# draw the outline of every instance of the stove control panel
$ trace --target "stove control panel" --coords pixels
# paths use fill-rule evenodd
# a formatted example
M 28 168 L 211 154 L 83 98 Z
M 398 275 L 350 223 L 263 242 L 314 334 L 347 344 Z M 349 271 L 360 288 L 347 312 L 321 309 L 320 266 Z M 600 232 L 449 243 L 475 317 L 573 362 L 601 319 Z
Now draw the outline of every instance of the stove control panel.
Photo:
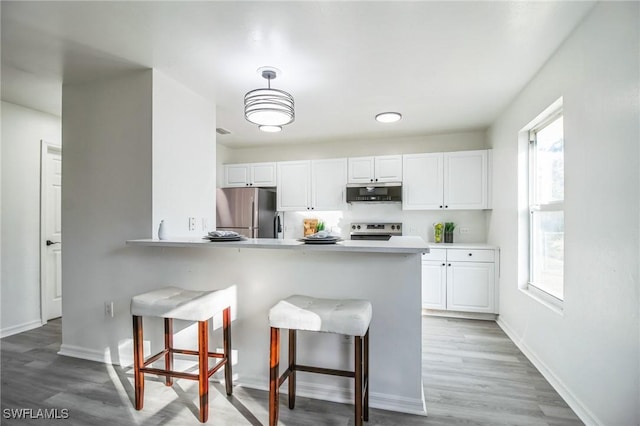
M 398 235 L 402 235 L 402 223 L 351 223 L 351 234 L 381 234 Z

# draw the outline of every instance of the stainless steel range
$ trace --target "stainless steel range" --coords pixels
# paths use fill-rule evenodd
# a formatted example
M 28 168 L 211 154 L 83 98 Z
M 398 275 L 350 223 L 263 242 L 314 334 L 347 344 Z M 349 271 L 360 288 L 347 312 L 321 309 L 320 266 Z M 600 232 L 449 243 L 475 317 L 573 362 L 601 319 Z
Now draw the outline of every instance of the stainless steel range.
M 389 240 L 393 236 L 402 236 L 402 223 L 352 223 L 351 225 L 350 240 Z

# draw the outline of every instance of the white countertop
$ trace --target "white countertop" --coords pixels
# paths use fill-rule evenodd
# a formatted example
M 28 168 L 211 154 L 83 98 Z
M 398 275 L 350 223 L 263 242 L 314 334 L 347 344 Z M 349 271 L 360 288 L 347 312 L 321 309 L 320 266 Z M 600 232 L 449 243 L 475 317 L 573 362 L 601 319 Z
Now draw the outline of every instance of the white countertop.
M 421 253 L 429 251 L 429 246 L 421 237 L 395 237 L 388 241 L 356 240 L 346 240 L 333 244 L 306 244 L 295 239 L 271 239 L 267 238 L 247 239 L 241 241 L 225 242 L 213 242 L 200 238 L 174 238 L 167 240 L 147 239 L 127 240 L 126 244 L 130 246 L 173 247 L 204 248 L 267 249 L 287 249 L 317 251 L 350 252 L 389 253 Z
M 430 242 L 426 243 L 431 250 L 436 249 L 490 249 L 494 250 L 499 248 L 497 246 L 484 243 L 437 243 Z

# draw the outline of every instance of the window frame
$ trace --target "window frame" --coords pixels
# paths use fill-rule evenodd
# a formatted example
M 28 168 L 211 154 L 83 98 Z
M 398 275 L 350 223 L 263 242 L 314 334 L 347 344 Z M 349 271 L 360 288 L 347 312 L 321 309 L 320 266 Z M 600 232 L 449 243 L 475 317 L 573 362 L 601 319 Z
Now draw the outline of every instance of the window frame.
M 527 283 L 527 289 L 540 300 L 554 308 L 562 309 L 564 300 L 564 255 L 563 258 L 563 274 L 562 272 L 563 299 L 553 295 L 540 286 L 535 284 L 533 279 L 534 273 L 534 261 L 535 251 L 534 247 L 535 235 L 534 222 L 533 217 L 535 212 L 549 212 L 564 211 L 565 194 L 563 190 L 563 199 L 544 203 L 540 203 L 537 199 L 537 154 L 536 145 L 537 141 L 536 137 L 539 132 L 561 117 L 564 119 L 562 104 L 559 107 L 555 108 L 529 129 L 527 134 L 528 142 L 528 168 L 527 172 L 528 182 L 528 250 L 528 257 L 529 271 Z M 563 127 L 563 162 L 565 157 L 564 144 L 564 124 Z

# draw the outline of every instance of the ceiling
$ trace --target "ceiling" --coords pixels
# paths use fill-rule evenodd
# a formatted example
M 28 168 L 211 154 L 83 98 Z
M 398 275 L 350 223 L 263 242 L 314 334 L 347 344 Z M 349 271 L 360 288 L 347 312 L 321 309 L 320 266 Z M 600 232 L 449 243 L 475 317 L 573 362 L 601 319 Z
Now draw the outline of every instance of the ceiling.
M 128 70 L 154 68 L 179 81 L 217 105 L 217 127 L 228 129 L 232 134 L 217 137 L 218 142 L 230 147 L 285 144 L 372 138 L 406 137 L 487 128 L 592 8 L 595 2 L 537 1 L 436 2 L 432 1 L 324 1 L 254 2 L 242 1 L 154 2 L 19 2 L 1 1 L 2 99 L 60 116 L 62 85 L 112 76 Z M 243 118 L 243 97 L 246 92 L 266 85 L 256 71 L 260 66 L 273 66 L 283 71 L 271 85 L 295 96 L 296 120 L 277 134 L 265 134 Z M 377 124 L 373 115 L 383 111 L 400 111 L 404 118 L 396 124 Z

